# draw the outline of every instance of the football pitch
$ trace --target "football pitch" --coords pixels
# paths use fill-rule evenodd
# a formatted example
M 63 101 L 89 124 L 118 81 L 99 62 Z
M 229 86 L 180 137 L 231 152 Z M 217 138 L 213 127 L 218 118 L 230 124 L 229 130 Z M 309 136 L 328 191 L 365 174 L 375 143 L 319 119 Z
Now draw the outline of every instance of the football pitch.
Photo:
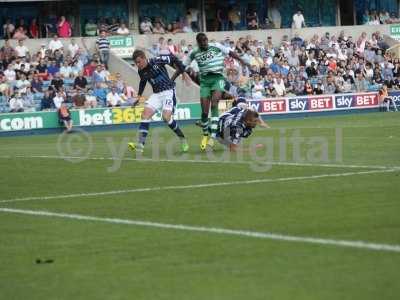
M 243 146 L 252 149 L 260 143 L 263 148 L 233 154 L 218 145 L 212 153 L 203 153 L 199 151 L 200 129 L 192 125 L 182 126 L 192 149 L 185 155 L 179 154 L 179 145 L 169 129 L 161 127 L 151 129 L 149 143 L 142 157 L 127 151 L 126 142 L 136 140 L 136 130 L 126 130 L 32 136 L 0 137 L 0 299 L 213 299 L 217 300 L 248 299 L 400 299 L 400 113 L 369 113 L 324 117 L 270 120 L 271 129 L 257 129 Z

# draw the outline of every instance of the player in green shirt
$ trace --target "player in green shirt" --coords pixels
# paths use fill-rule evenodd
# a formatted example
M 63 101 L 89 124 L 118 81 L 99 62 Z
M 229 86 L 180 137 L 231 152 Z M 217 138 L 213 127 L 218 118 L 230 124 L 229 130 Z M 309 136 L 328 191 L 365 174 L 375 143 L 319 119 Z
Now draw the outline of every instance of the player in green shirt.
M 203 135 L 200 146 L 201 150 L 205 150 L 207 146 L 213 147 L 217 132 L 219 112 L 218 111 L 218 103 L 221 98 L 222 100 L 222 94 L 225 90 L 224 65 L 225 56 L 229 55 L 243 64 L 246 64 L 238 55 L 229 48 L 217 43 L 208 43 L 208 39 L 205 33 L 199 33 L 196 37 L 198 48 L 192 51 L 185 64 L 189 66 L 193 60 L 196 60 L 200 71 L 200 100 L 202 109 L 201 124 L 203 132 Z M 209 118 L 210 104 L 211 106 L 211 126 L 209 126 Z M 211 133 L 211 140 L 210 137 L 210 131 Z

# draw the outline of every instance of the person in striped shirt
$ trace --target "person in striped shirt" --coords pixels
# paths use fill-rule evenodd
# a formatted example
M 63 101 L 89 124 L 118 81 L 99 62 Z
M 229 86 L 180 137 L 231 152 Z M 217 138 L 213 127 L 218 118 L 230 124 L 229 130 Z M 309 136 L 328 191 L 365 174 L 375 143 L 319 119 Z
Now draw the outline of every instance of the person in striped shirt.
M 110 42 L 107 38 L 105 29 L 100 32 L 100 36 L 96 41 L 96 48 L 99 54 L 101 63 L 105 64 L 105 65 L 108 69 L 108 64 L 110 53 Z
M 193 51 L 192 52 L 185 62 L 186 66 L 189 66 L 193 60 L 196 60 L 200 71 L 200 100 L 202 109 L 201 122 L 203 134 L 200 145 L 201 150 L 206 150 L 207 146 L 212 147 L 217 134 L 218 118 L 219 114 L 218 109 L 218 103 L 225 89 L 224 66 L 224 60 L 225 56 L 229 55 L 243 64 L 246 64 L 237 54 L 230 49 L 218 43 L 208 43 L 208 39 L 205 33 L 199 33 L 196 37 L 198 48 Z M 209 117 L 210 105 L 211 107 L 211 127 L 209 124 Z

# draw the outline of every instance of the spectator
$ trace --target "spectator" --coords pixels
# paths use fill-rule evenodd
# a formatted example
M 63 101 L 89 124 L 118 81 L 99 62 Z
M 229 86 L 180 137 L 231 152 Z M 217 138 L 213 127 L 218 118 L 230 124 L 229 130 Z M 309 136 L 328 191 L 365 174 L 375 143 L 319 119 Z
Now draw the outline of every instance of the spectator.
M 107 28 L 107 30 L 110 35 L 114 35 L 116 34 L 118 29 L 120 26 L 116 19 L 114 18 L 112 18 L 110 24 Z
M 73 122 L 71 118 L 71 114 L 69 110 L 67 105 L 65 103 L 61 102 L 60 106 L 58 109 L 58 113 L 60 122 L 62 122 L 65 127 L 65 131 L 68 133 L 72 131 Z
M 264 95 L 265 90 L 263 81 L 261 80 L 259 75 L 257 74 L 255 74 L 254 79 L 251 85 L 251 88 L 252 98 L 257 99 L 261 99 L 265 96 Z
M 228 31 L 229 29 L 229 25 L 228 12 L 226 7 L 222 7 L 222 6 L 217 9 L 217 19 L 219 23 L 219 30 L 224 31 Z
M 58 36 L 62 38 L 68 38 L 72 36 L 72 29 L 70 23 L 66 20 L 65 16 L 61 16 L 59 23 L 57 24 Z
M 51 79 L 52 78 L 54 77 L 56 73 L 58 73 L 60 69 L 59 68 L 57 65 L 55 60 L 52 60 L 47 67 L 47 73 Z
M 34 39 L 40 38 L 39 37 L 39 27 L 37 23 L 37 19 L 35 18 L 33 18 L 29 27 L 29 36 Z
M 34 98 L 32 93 L 30 87 L 27 87 L 26 90 L 21 93 L 22 101 L 23 101 L 24 111 L 35 111 L 35 107 Z
M 121 23 L 120 27 L 117 29 L 116 33 L 119 35 L 128 35 L 130 34 L 129 30 L 126 26 L 125 23 Z
M 94 94 L 93 89 L 89 89 L 86 95 L 85 96 L 85 107 L 88 108 L 93 108 L 97 107 L 97 100 L 95 95 Z
M 95 87 L 93 91 L 94 96 L 96 96 L 97 101 L 101 103 L 103 104 L 101 105 L 106 105 L 108 90 L 107 92 L 107 88 L 104 87 L 100 84 L 102 83 L 98 83 L 94 85 Z
M 97 66 L 97 62 L 93 60 L 90 63 L 85 66 L 83 70 L 84 72 L 84 76 L 87 77 L 92 77 L 95 70 L 96 70 Z
M 48 70 L 48 68 L 44 60 L 42 60 L 44 59 L 40 60 L 39 64 L 36 69 L 36 74 L 43 80 L 47 80 L 49 75 Z
M 5 96 L 6 98 L 10 98 L 12 94 L 12 88 L 10 84 L 7 80 L 6 76 L 0 76 L 0 96 Z
M 6 77 L 7 81 L 11 83 L 15 81 L 16 79 L 16 73 L 14 69 L 14 65 L 13 64 L 9 64 L 7 68 L 4 72 L 4 76 Z
M 100 17 L 97 24 L 97 34 L 100 34 L 102 30 L 103 31 L 107 32 L 108 30 L 108 25 L 105 18 L 104 17 Z
M 258 17 L 256 9 L 250 4 L 249 4 L 246 15 L 246 23 L 249 30 L 250 24 L 257 24 L 258 27 Z
M 26 57 L 29 53 L 29 49 L 25 46 L 22 40 L 20 40 L 19 39 L 18 44 L 15 48 L 16 55 L 17 57 L 22 59 Z
M 149 47 L 149 52 L 150 52 L 152 56 L 157 57 L 155 56 L 159 56 L 160 50 L 159 45 L 157 43 L 153 43 L 152 47 L 150 49 Z
M 316 77 L 318 75 L 318 71 L 317 71 L 315 62 L 313 61 L 310 66 L 306 68 L 306 71 L 308 78 Z
M 186 19 L 187 17 L 188 21 L 190 20 L 189 24 L 192 29 L 193 32 L 195 32 L 199 31 L 199 11 L 197 8 L 193 7 L 192 7 L 190 8 L 189 8 L 186 14 Z
M 123 101 L 123 100 L 119 94 L 118 95 L 117 89 L 116 87 L 112 87 L 110 92 L 107 95 L 107 106 L 109 107 L 113 107 L 120 106 Z
M 173 40 L 172 39 L 168 39 L 167 43 L 167 47 L 169 51 L 169 53 L 173 54 L 174 55 L 176 54 L 178 50 L 177 46 L 173 44 Z
M 53 100 L 54 96 L 53 96 L 51 91 L 47 90 L 44 93 L 44 95 L 41 100 L 41 103 L 40 110 L 49 110 L 55 108 Z
M 362 73 L 363 72 L 358 71 L 356 74 L 356 77 L 354 81 L 355 88 L 356 92 L 361 92 L 366 91 L 368 87 L 368 83 L 365 79 Z
M 5 40 L 12 39 L 14 34 L 15 28 L 14 24 L 12 24 L 11 19 L 7 19 L 5 24 L 3 26 L 3 30 L 4 38 Z
M 98 54 L 99 54 L 101 63 L 105 64 L 107 67 L 108 65 L 110 50 L 110 42 L 107 38 L 106 35 L 106 31 L 102 30 L 104 31 L 101 31 L 100 36 L 96 41 L 96 46 Z
M 61 41 L 59 39 L 57 34 L 56 33 L 53 37 L 53 38 L 49 43 L 48 49 L 53 53 L 57 50 L 63 50 L 63 45 Z
M 181 30 L 183 33 L 189 33 L 193 32 L 192 27 L 191 29 L 190 23 L 186 22 L 185 22 Z
M 155 22 L 153 30 L 154 35 L 155 34 L 164 34 L 165 32 L 164 26 L 163 28 L 160 22 Z
M 38 75 L 39 74 L 35 74 L 34 73 L 33 78 L 30 84 L 32 91 L 35 94 L 39 94 L 43 93 L 43 83 L 41 79 Z
M 138 102 L 138 100 L 137 93 L 133 87 L 128 85 L 124 82 L 123 87 L 123 96 L 122 94 L 123 99 L 126 103 L 127 104 L 132 106 L 137 104 Z
M 292 26 L 292 28 L 297 29 L 301 29 L 302 27 L 306 27 L 305 22 L 305 20 L 301 10 L 298 10 L 296 14 L 293 15 Z
M 102 64 L 98 64 L 94 72 L 93 71 L 92 80 L 93 84 L 97 84 L 99 83 L 103 85 L 106 85 L 106 79 L 104 75 L 104 73 L 102 73 L 103 69 L 101 65 Z
M 30 80 L 27 80 L 25 75 L 23 74 L 21 74 L 19 80 L 16 81 L 15 86 L 18 92 L 22 94 L 22 93 L 26 93 L 27 90 L 31 85 L 29 81 Z
M 88 36 L 92 37 L 97 35 L 97 25 L 92 21 L 94 20 L 89 20 L 85 25 L 85 35 Z
M 65 61 L 64 62 L 61 68 L 60 69 L 59 74 L 60 72 L 61 77 L 65 79 L 73 77 L 72 76 L 72 67 L 67 63 L 69 62 Z
M 253 18 L 250 22 L 251 23 L 248 23 L 247 29 L 250 30 L 257 30 L 258 28 L 258 24 L 256 20 L 256 19 Z
M 70 45 L 68 47 L 69 55 L 73 58 L 75 58 L 78 53 L 79 47 L 79 45 L 77 44 L 75 39 L 73 38 L 72 37 Z
M 273 27 L 277 29 L 281 28 L 282 19 L 281 16 L 280 12 L 278 8 L 278 3 L 273 3 L 273 5 L 271 8 L 268 12 L 268 18 L 272 21 Z
M 151 34 L 153 31 L 153 27 L 151 22 L 149 18 L 145 17 L 140 24 L 140 32 L 143 34 Z
M 5 40 L 4 45 L 0 50 L 0 54 L 1 53 L 3 57 L 9 57 L 11 59 L 15 58 L 16 54 L 15 49 L 11 46 L 10 41 L 11 40 Z
M 240 30 L 241 16 L 241 14 L 239 8 L 236 6 L 232 6 L 229 11 L 228 14 L 228 18 L 231 25 L 231 30 L 237 31 L 235 30 Z
M 57 110 L 61 108 L 62 103 L 66 100 L 64 92 L 60 90 L 58 90 L 55 92 L 55 96 L 53 98 L 53 102 L 54 106 Z
M 22 112 L 24 111 L 23 100 L 20 93 L 16 93 L 10 100 L 9 102 L 10 112 Z
M 370 15 L 368 10 L 365 10 L 363 15 L 362 16 L 362 24 L 367 25 L 369 23 L 370 19 Z
M 79 72 L 78 78 L 77 76 L 74 81 L 74 86 L 73 86 L 76 91 L 80 93 L 84 93 L 87 91 L 87 87 L 88 83 L 86 78 L 83 76 L 83 72 Z
M 15 31 L 13 35 L 13 39 L 19 40 L 23 40 L 28 39 L 28 37 L 25 32 L 23 28 L 24 27 L 18 27 Z
M 277 96 L 281 97 L 286 95 L 286 89 L 283 81 L 281 76 L 279 75 L 278 74 L 274 80 L 273 87 L 276 92 Z
M 59 91 L 63 88 L 64 82 L 62 78 L 61 79 L 61 74 L 58 72 L 56 72 L 54 77 L 51 81 L 50 85 L 57 91 Z
M 324 88 L 322 84 L 323 83 L 319 81 L 319 82 L 315 84 L 313 91 L 313 94 L 316 95 L 320 95 L 324 93 Z
M 16 28 L 21 27 L 26 35 L 28 33 L 28 29 L 29 29 L 27 24 L 25 23 L 25 19 L 21 17 L 20 19 L 19 17 L 19 22 L 18 20 L 16 27 L 18 27 Z
M 172 34 L 181 33 L 183 32 L 182 28 L 181 28 L 179 23 L 175 21 L 173 22 L 172 22 L 170 31 Z

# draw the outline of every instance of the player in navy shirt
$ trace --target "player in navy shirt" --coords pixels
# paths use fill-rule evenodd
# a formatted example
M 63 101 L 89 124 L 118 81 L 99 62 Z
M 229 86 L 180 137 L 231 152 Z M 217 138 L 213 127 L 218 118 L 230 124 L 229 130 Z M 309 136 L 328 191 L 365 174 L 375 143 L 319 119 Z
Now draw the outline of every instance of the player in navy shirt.
M 189 146 L 184 135 L 176 122 L 173 118 L 173 114 L 176 106 L 175 84 L 174 80 L 181 74 L 184 74 L 185 68 L 181 61 L 177 59 L 174 55 L 165 55 L 148 60 L 142 50 L 136 50 L 133 54 L 133 59 L 137 67 L 140 78 L 138 96 L 141 100 L 147 82 L 149 82 L 154 92 L 145 103 L 145 107 L 143 111 L 139 128 L 139 138 L 138 143 L 129 143 L 128 147 L 132 150 L 139 152 L 143 152 L 144 146 L 148 133 L 151 119 L 156 112 L 160 111 L 163 119 L 179 138 L 181 141 L 181 148 L 183 152 L 188 152 Z M 173 66 L 177 70 L 170 79 L 166 66 L 166 64 Z
M 234 107 L 220 116 L 218 121 L 217 140 L 222 144 L 229 146 L 231 151 L 235 151 L 237 147 L 243 138 L 248 138 L 252 133 L 254 128 L 258 125 L 268 128 L 269 126 L 261 120 L 259 114 L 251 109 L 239 107 Z

